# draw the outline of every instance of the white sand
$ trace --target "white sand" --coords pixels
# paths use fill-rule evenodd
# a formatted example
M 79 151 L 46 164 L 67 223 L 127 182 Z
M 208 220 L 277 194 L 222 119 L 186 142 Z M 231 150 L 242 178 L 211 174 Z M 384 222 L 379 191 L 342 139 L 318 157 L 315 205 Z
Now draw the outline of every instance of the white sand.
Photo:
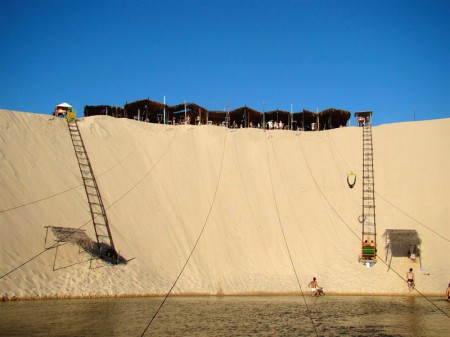
M 450 279 L 449 249 L 450 245 L 450 119 L 385 125 L 373 128 L 379 263 L 368 269 L 357 262 L 360 250 L 361 178 L 351 190 L 346 183 L 347 172 L 354 171 L 360 175 L 362 160 L 362 129 L 354 127 L 319 132 L 265 131 L 254 129 L 231 130 L 213 126 L 164 126 L 102 116 L 80 119 L 79 126 L 102 194 L 116 247 L 125 258 L 135 258 L 126 265 L 110 266 L 95 260 L 89 270 L 88 254 L 79 254 L 76 246 L 69 244 L 59 248 L 56 264 L 58 270 L 53 271 L 54 249 L 47 251 L 0 280 L 0 297 L 40 297 L 162 295 L 170 289 L 200 236 L 197 246 L 174 289 L 173 294 L 244 294 L 299 293 L 296 275 L 304 292 L 314 275 L 326 293 L 349 294 L 409 294 L 403 278 L 410 267 L 415 269 L 417 289 L 426 294 L 442 295 Z M 0 110 L 0 277 L 44 250 L 45 226 L 80 227 L 90 220 L 87 201 L 66 121 L 49 116 Z M 422 240 L 420 261 L 413 263 L 406 257 L 393 257 L 390 271 L 381 259 L 386 259 L 384 233 L 386 229 L 416 229 Z M 82 228 L 94 239 L 93 226 L 89 223 Z M 49 232 L 49 242 L 55 238 Z

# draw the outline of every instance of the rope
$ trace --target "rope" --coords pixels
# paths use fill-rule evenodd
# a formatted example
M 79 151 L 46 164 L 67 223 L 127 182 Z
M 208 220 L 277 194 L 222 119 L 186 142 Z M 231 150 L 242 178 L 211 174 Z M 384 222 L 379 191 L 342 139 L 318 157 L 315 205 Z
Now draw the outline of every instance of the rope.
M 39 253 L 30 258 L 29 259 L 18 266 L 14 268 L 5 274 L 1 276 L 0 275 L 0 280 L 4 278 L 15 271 L 32 261 L 44 253 L 51 249 L 57 247 L 58 243 L 59 242 L 55 243 L 51 246 L 45 249 Z M 60 240 L 58 241 L 63 241 L 70 237 L 72 235 L 77 231 L 85 226 L 93 220 L 89 219 L 88 221 L 79 227 L 73 232 L 68 234 Z
M 63 194 L 71 191 L 75 189 L 83 186 L 83 184 L 79 184 L 70 188 L 54 194 L 32 201 L 6 209 L 0 210 L 0 214 L 2 213 L 11 211 L 16 209 L 25 207 L 34 204 L 50 199 Z M 105 171 L 95 177 L 97 178 L 101 177 L 112 170 L 116 167 L 118 166 L 131 156 L 134 153 L 146 142 L 140 140 L 140 144 L 139 144 L 127 155 L 121 160 L 111 167 Z
M 210 208 L 204 223 L 195 243 L 187 259 L 175 280 L 171 287 L 165 296 L 163 300 L 155 313 L 151 319 L 142 333 L 141 336 L 142 337 L 144 336 L 151 325 L 156 318 L 158 314 L 167 300 L 185 269 L 191 258 L 203 234 L 210 217 L 215 201 L 217 194 L 221 178 L 224 158 L 225 154 L 226 140 L 226 134 L 225 132 L 223 151 L 220 168 L 219 175 L 215 191 Z
M 315 325 L 308 305 L 303 291 L 301 285 L 295 266 L 293 260 L 289 247 L 285 233 L 281 220 L 277 201 L 275 196 L 275 192 L 270 165 L 268 149 L 267 138 L 264 134 L 266 146 L 266 155 L 269 172 L 270 180 L 272 189 L 272 193 L 274 200 L 275 207 L 276 209 L 280 227 L 286 247 L 292 268 L 294 272 L 298 285 L 302 295 L 302 297 L 306 307 L 308 315 L 317 337 L 319 336 Z
M 346 227 L 353 233 L 358 240 L 361 240 L 359 236 L 349 227 L 343 218 L 339 215 L 321 189 L 319 185 L 312 172 L 312 170 L 306 157 L 304 151 L 302 143 L 300 142 L 300 138 L 298 138 L 298 142 L 301 150 L 302 155 L 305 160 L 306 165 L 311 176 L 318 190 L 325 200 L 329 206 Z
M 105 211 L 109 209 L 116 204 L 141 183 L 158 164 L 165 155 L 171 146 L 173 140 L 176 132 L 174 132 L 171 141 L 168 146 L 164 152 L 153 166 L 143 177 L 118 199 L 107 207 L 105 207 Z M 58 243 L 56 243 L 44 250 L 33 256 L 29 259 L 0 277 L 0 280 L 4 278 L 13 272 L 19 269 L 44 253 L 49 250 L 56 247 Z M 79 227 L 74 232 L 70 233 L 61 240 L 60 241 L 67 239 L 77 231 L 85 226 L 91 222 L 91 219 Z M 98 217 L 100 215 L 96 215 L 94 219 Z
M 375 192 L 376 195 L 380 197 L 385 201 L 396 209 L 401 213 L 417 223 L 430 231 L 441 238 L 450 243 L 450 240 L 445 237 L 427 226 L 404 211 L 387 199 L 383 196 L 377 192 Z M 339 155 L 349 170 L 350 170 L 349 166 L 345 159 L 340 152 L 338 148 L 330 136 L 329 139 L 334 146 L 335 146 L 337 154 Z M 331 150 L 331 145 L 330 148 Z
M 325 199 L 330 207 L 333 211 L 347 228 L 354 234 L 356 238 L 360 241 L 360 239 L 356 233 L 351 229 L 331 204 L 328 199 L 322 191 L 316 180 L 313 175 L 310 166 L 306 157 L 304 154 L 302 144 L 299 142 L 301 150 L 311 176 L 315 183 L 318 189 Z M 415 287 L 414 288 L 414 289 L 418 294 L 424 298 L 445 315 L 450 318 L 450 315 L 448 314 L 435 304 L 423 294 Z M 390 267 L 386 261 L 382 259 L 379 255 L 377 255 L 378 259 L 379 260 L 383 262 L 386 266 L 393 270 L 396 275 L 400 277 L 400 278 L 404 283 L 408 282 L 394 269 Z
M 80 184 L 76 186 L 74 186 L 68 189 L 49 196 L 39 199 L 26 203 L 16 206 L 6 209 L 0 211 L 0 214 L 6 212 L 7 212 L 20 208 L 24 207 L 47 200 L 52 198 L 63 194 L 73 190 L 82 186 L 84 185 Z
M 330 151 L 336 165 L 336 166 L 342 174 L 343 170 L 339 164 L 339 162 L 335 155 L 336 152 L 338 155 L 344 163 L 344 164 L 347 168 L 347 172 L 354 172 L 350 168 L 347 162 L 340 152 L 339 152 L 335 143 L 331 136 L 331 131 L 327 133 L 329 144 Z M 357 208 L 361 207 L 360 206 L 360 199 L 355 197 L 355 194 L 349 192 L 352 198 L 351 199 L 354 203 Z M 332 145 L 336 148 L 336 151 L 333 150 Z
M 305 240 L 303 240 L 304 245 L 306 248 L 312 261 L 316 267 L 318 270 L 318 266 L 314 257 L 310 250 L 308 245 L 305 244 Z M 284 174 L 280 173 L 279 165 L 276 165 L 278 169 L 278 173 L 280 174 L 281 180 L 285 189 L 289 189 L 291 187 L 287 187 L 286 184 L 285 179 L 283 179 Z M 292 210 L 296 208 L 293 203 L 289 194 L 290 193 L 286 193 L 289 202 L 289 206 Z M 301 223 L 298 218 L 295 212 L 293 212 L 294 216 L 295 219 L 297 224 Z M 273 151 L 274 154 L 274 158 L 276 163 L 278 163 L 276 152 L 277 151 Z M 272 150 L 273 150 L 273 146 L 272 145 Z M 298 229 L 300 230 L 300 226 Z
M 253 212 L 250 205 L 250 199 L 244 185 L 244 180 L 241 169 L 236 140 L 236 136 L 234 135 L 233 137 L 237 163 L 239 172 L 240 180 L 244 193 L 246 197 L 247 204 L 254 224 L 256 225 L 256 220 Z M 269 256 L 266 245 L 265 246 L 264 241 L 261 236 L 260 231 L 257 231 L 258 233 L 259 238 L 262 244 L 267 255 Z M 273 263 L 270 259 L 269 261 L 271 266 L 274 271 L 275 269 Z
M 422 226 L 441 238 L 446 241 L 450 243 L 450 240 L 446 238 L 442 235 L 438 233 L 421 222 L 405 212 L 384 197 L 378 193 L 376 193 L 376 194 L 400 212 L 407 216 L 407 217 L 411 219 Z

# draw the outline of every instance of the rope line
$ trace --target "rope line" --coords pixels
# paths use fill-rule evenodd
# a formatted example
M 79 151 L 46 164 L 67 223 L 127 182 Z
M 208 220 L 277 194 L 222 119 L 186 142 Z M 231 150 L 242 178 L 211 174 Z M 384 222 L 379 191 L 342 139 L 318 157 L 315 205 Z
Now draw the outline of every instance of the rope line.
M 318 267 L 315 259 L 308 245 L 306 243 L 305 245 L 305 240 L 303 240 L 304 245 L 306 248 L 312 261 L 316 267 L 317 270 L 319 268 Z M 289 189 L 290 188 L 286 186 L 286 183 L 284 179 L 283 180 L 283 175 L 280 171 L 279 165 L 277 165 L 278 171 L 279 175 L 280 173 L 281 180 L 285 189 Z M 286 195 L 289 202 L 289 206 L 291 209 L 295 209 L 294 203 L 292 201 L 290 196 L 287 192 Z M 297 224 L 301 223 L 301 222 L 298 218 L 296 213 L 294 212 L 293 212 L 295 220 Z M 278 163 L 277 156 L 275 151 L 272 152 L 274 153 L 273 155 L 276 163 Z M 300 231 L 301 227 L 298 227 L 299 232 Z M 273 146 L 272 145 L 272 149 L 273 151 Z M 299 157 L 301 160 L 300 156 Z
M 239 158 L 237 145 L 236 140 L 236 134 L 234 134 L 233 138 L 234 140 L 235 150 L 240 180 L 246 199 L 247 203 L 253 222 L 254 226 L 258 225 L 256 220 L 250 204 L 250 199 L 245 187 L 244 182 L 244 180 L 242 172 Z M 257 231 L 258 235 L 265 252 L 268 256 L 270 255 L 265 244 L 260 232 L 261 231 Z M 271 266 L 273 270 L 275 270 L 273 262 L 269 260 Z
M 275 207 L 276 209 L 280 227 L 286 247 L 292 268 L 294 272 L 299 288 L 301 292 L 304 303 L 309 317 L 314 330 L 317 337 L 319 336 L 308 305 L 298 276 L 293 260 L 282 223 L 275 194 L 275 192 L 270 165 L 268 148 L 268 144 L 266 135 L 264 135 L 265 139 L 266 147 L 266 155 L 269 172 L 270 180 L 272 189 L 272 193 L 274 200 Z
M 54 194 L 47 196 L 43 198 L 32 201 L 6 209 L 0 210 L 0 214 L 2 213 L 11 211 L 16 209 L 25 207 L 34 204 L 50 199 L 63 194 L 71 191 L 75 189 L 83 186 L 83 184 L 79 184 L 70 188 Z M 116 167 L 118 166 L 131 156 L 134 153 L 146 142 L 140 140 L 140 144 L 139 144 L 127 155 L 121 160 L 111 167 L 98 175 L 95 177 L 97 178 L 101 177 L 112 170 Z
M 360 241 L 360 239 L 356 233 L 352 230 L 338 213 L 332 205 L 321 189 L 313 175 L 310 166 L 306 157 L 303 151 L 303 148 L 301 143 L 299 142 L 302 153 L 312 178 L 314 181 L 318 189 L 325 199 L 330 207 L 333 211 L 348 229 L 354 234 L 356 238 Z M 419 291 L 416 287 L 412 288 L 421 296 L 424 298 L 436 308 L 449 318 L 450 318 L 450 315 L 448 314 Z M 378 259 L 383 262 L 386 266 L 393 270 L 396 275 L 399 276 L 402 281 L 407 284 L 407 281 L 394 269 L 388 265 L 387 261 L 383 260 L 379 255 L 377 255 Z
M 161 160 L 165 155 L 171 146 L 173 140 L 176 132 L 174 132 L 171 141 L 168 146 L 164 152 L 157 161 L 152 167 L 143 177 L 118 199 L 111 204 L 107 207 L 105 207 L 105 211 L 109 209 L 116 204 L 126 196 L 129 193 L 140 184 L 149 173 L 153 171 L 154 168 L 158 165 Z M 53 244 L 53 245 L 33 256 L 21 264 L 0 277 L 0 281 L 7 276 L 35 259 L 47 251 L 51 249 L 56 247 L 58 243 Z M 75 231 L 68 234 L 59 241 L 65 240 L 75 233 L 77 231 L 93 221 L 90 219 L 85 223 L 77 228 Z M 97 215 L 93 218 L 95 219 L 100 215 Z
M 171 287 L 165 296 L 163 300 L 153 316 L 140 336 L 143 337 L 155 319 L 170 295 L 189 262 L 203 234 L 210 217 L 215 201 L 217 194 L 221 178 L 224 158 L 225 154 L 226 140 L 226 134 L 225 132 L 224 141 L 223 152 L 222 156 L 221 163 L 218 180 L 210 208 L 204 223 L 195 243 L 187 259 L 175 280 Z
M 26 261 L 19 265 L 0 277 L 0 280 L 4 278 L 15 271 L 32 261 L 44 253 L 58 246 L 58 242 L 56 243 L 55 243 L 49 247 L 48 247 L 39 253 L 33 256 Z M 88 224 L 93 221 L 90 218 L 88 221 L 79 227 L 73 232 L 70 233 L 65 236 L 60 240 L 58 241 L 64 241 L 80 229 L 87 225 Z M 98 216 L 100 215 L 96 215 L 94 219 Z
M 446 238 L 442 235 L 438 233 L 421 222 L 405 212 L 406 211 L 401 210 L 399 207 L 394 204 L 378 193 L 376 193 L 376 194 L 400 212 L 406 216 L 422 226 L 441 238 L 449 243 L 450 243 L 450 240 Z
M 343 218 L 339 215 L 321 189 L 319 185 L 312 172 L 312 170 L 306 156 L 304 152 L 303 146 L 301 142 L 299 136 L 298 141 L 302 155 L 305 160 L 306 165 L 311 176 L 317 188 L 321 195 L 322 195 L 329 206 L 346 227 L 353 233 L 358 240 L 361 240 L 359 236 L 349 227 Z
M 396 209 L 401 213 L 417 223 L 430 231 L 441 238 L 450 243 L 450 240 L 445 237 L 432 229 L 413 217 L 390 201 L 378 192 L 375 192 L 376 195 L 380 197 L 386 202 Z M 329 137 L 329 139 L 336 149 L 337 154 L 339 155 L 347 167 L 349 171 L 351 171 L 348 164 L 345 159 L 340 152 L 338 148 L 331 137 Z M 331 150 L 331 145 L 330 148 Z
M 3 213 L 11 211 L 17 209 L 21 208 L 44 201 L 63 194 L 83 186 L 82 184 L 79 184 L 68 189 L 49 196 L 39 199 L 26 203 L 16 206 L 6 209 L 0 211 L 0 214 Z
M 149 170 L 127 191 L 120 197 L 115 201 L 105 208 L 105 210 L 108 210 L 120 201 L 133 190 L 154 170 L 159 164 L 163 157 L 165 157 L 166 153 L 168 153 L 171 147 L 174 137 L 175 139 L 176 129 L 174 133 L 173 132 L 172 138 L 169 144 L 163 153 Z

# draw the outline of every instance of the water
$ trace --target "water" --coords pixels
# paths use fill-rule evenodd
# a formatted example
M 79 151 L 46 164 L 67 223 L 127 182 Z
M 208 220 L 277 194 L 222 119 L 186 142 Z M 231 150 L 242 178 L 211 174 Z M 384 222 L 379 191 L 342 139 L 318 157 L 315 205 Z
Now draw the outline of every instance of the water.
M 306 297 L 311 314 L 311 318 L 307 313 L 303 298 L 296 296 L 277 296 L 273 297 L 170 297 L 166 302 L 144 336 L 208 336 L 316 336 L 315 328 L 319 336 L 450 336 L 450 318 L 438 310 L 425 299 L 413 297 L 383 297 L 327 296 L 316 298 Z M 5 302 L 0 304 L 0 336 L 141 336 L 163 299 L 164 298 L 129 298 L 125 299 L 68 300 Z M 430 300 L 445 312 L 450 315 L 450 304 L 438 297 Z

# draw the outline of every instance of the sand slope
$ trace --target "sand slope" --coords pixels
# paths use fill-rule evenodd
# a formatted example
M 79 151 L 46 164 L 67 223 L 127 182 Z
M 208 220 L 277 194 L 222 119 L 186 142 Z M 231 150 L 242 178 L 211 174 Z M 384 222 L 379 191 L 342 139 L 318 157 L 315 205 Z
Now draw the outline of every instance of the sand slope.
M 318 132 L 264 131 L 255 129 L 232 130 L 213 126 L 164 126 L 102 116 L 84 118 L 78 122 L 104 200 L 116 247 L 125 258 L 132 259 L 127 265 L 109 266 L 95 260 L 89 270 L 88 256 L 69 244 L 59 248 L 56 263 L 57 270 L 53 272 L 54 249 L 44 252 L 45 226 L 83 227 L 93 239 L 93 231 L 82 181 L 65 120 L 49 116 L 0 110 L 0 275 L 4 275 L 37 254 L 42 254 L 0 280 L 0 297 L 83 296 L 165 294 L 171 287 L 192 251 L 196 247 L 174 289 L 176 294 L 230 294 L 299 292 L 299 282 L 303 290 L 314 275 L 328 293 L 407 294 L 408 290 L 402 278 L 410 266 L 416 270 L 417 288 L 423 293 L 442 294 L 450 279 L 448 256 L 450 232 L 450 151 L 450 119 L 385 125 L 374 128 L 374 148 L 378 243 L 379 258 L 385 259 L 383 232 L 387 229 L 417 229 L 422 240 L 422 259 L 414 264 L 406 258 L 393 258 L 390 271 L 381 260 L 370 270 L 357 262 L 360 248 L 361 179 L 352 190 L 347 186 L 346 177 L 351 170 L 361 174 L 362 146 L 362 129 L 354 127 Z M 48 242 L 54 239 L 49 233 Z

